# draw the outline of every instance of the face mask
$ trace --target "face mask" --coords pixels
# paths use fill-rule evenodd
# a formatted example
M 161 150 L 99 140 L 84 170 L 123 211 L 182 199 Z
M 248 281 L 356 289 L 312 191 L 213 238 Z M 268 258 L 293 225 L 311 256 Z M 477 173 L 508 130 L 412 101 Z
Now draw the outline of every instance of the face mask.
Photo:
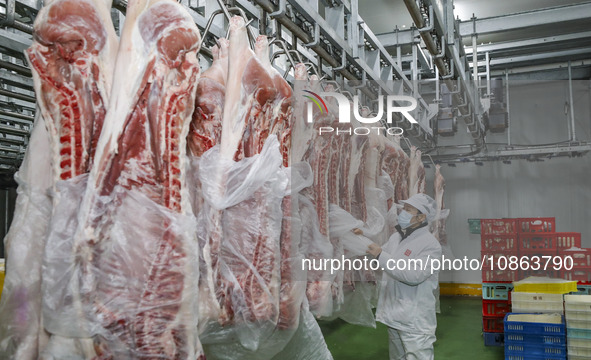
M 404 210 L 402 210 L 400 214 L 398 216 L 398 223 L 402 229 L 406 229 L 407 228 L 411 225 L 411 221 L 413 217 L 413 215 L 408 212 Z

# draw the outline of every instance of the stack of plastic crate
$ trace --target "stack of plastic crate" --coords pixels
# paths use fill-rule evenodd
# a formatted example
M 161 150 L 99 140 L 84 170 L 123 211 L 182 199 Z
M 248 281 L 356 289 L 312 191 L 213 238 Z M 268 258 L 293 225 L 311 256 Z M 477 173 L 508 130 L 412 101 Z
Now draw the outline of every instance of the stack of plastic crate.
M 512 281 L 516 280 L 517 272 L 507 269 L 499 270 L 496 265 L 496 261 L 500 256 L 509 257 L 518 255 L 517 248 L 517 219 L 481 219 L 481 251 L 482 258 L 487 258 L 482 267 L 483 326 L 485 345 L 502 346 L 503 342 L 503 319 L 506 313 L 511 312 L 511 301 L 510 292 L 512 288 Z M 491 257 L 495 263 L 494 269 L 490 263 Z
M 565 239 L 573 239 L 571 248 L 563 249 L 559 249 L 559 254 L 563 260 L 563 268 L 561 271 L 561 277 L 565 279 L 576 281 L 584 288 L 587 288 L 587 291 L 591 291 L 591 249 L 587 248 L 581 248 L 581 233 L 560 233 Z
M 591 295 L 565 295 L 565 307 L 567 327 L 567 337 L 568 359 L 591 359 Z
M 564 314 L 564 309 L 563 294 L 567 294 L 578 290 L 576 282 L 562 279 L 552 279 L 544 277 L 527 277 L 529 278 L 513 283 L 514 289 L 512 296 L 513 313 L 555 313 Z
M 546 360 L 566 360 L 566 335 L 564 321 L 564 317 L 559 314 L 516 314 L 510 313 L 505 316 L 504 322 L 505 340 L 505 360 L 512 360 L 542 359 Z
M 513 292 L 512 299 L 513 313 L 555 313 L 564 314 L 563 301 L 563 294 L 557 294 L 534 293 L 520 292 Z
M 531 259 L 536 256 L 539 258 L 541 266 L 535 270 L 531 268 L 535 268 L 531 262 L 527 262 L 527 266 L 519 266 L 519 280 L 532 276 L 545 276 L 553 278 L 559 277 L 559 272 L 553 269 L 552 262 L 547 266 L 546 261 L 547 257 L 554 258 L 558 253 L 558 245 L 556 239 L 555 231 L 556 227 L 555 222 L 555 218 L 550 217 L 546 218 L 519 218 L 517 223 L 518 229 L 518 246 L 519 256 Z

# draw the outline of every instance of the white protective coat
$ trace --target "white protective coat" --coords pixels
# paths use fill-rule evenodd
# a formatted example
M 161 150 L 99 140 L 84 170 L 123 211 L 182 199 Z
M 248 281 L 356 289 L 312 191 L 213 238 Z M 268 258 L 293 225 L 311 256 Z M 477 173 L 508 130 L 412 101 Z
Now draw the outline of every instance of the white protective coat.
M 392 328 L 405 332 L 419 334 L 434 334 L 436 328 L 435 299 L 433 291 L 438 285 L 438 271 L 431 271 L 431 259 L 441 259 L 441 248 L 438 242 L 426 226 L 416 230 L 401 242 L 401 236 L 398 232 L 394 233 L 382 248 L 382 252 L 378 258 L 380 265 L 384 270 L 380 286 L 380 291 L 376 315 L 376 320 Z M 391 266 L 397 262 L 401 264 L 405 259 L 406 269 L 402 270 Z M 416 259 L 418 264 L 416 270 L 413 263 L 408 264 L 410 259 Z

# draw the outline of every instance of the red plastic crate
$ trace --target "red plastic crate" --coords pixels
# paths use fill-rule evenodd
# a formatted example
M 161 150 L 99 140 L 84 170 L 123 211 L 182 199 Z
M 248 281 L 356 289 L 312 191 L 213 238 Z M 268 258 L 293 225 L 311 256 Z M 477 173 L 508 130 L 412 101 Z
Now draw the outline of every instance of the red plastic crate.
M 560 277 L 567 280 L 580 282 L 578 283 L 583 284 L 591 283 L 591 266 L 586 268 L 574 268 L 570 270 L 561 270 Z
M 518 280 L 522 280 L 528 277 L 532 276 L 541 277 L 558 278 L 560 275 L 560 271 L 557 271 L 552 268 L 552 263 L 549 263 L 547 268 L 545 271 L 543 268 L 544 263 L 541 262 L 542 268 L 538 270 L 534 270 L 530 269 L 526 270 L 519 270 Z
M 551 232 L 556 232 L 555 217 L 541 217 L 539 218 L 518 218 L 518 232 L 523 233 Z
M 541 257 L 544 256 L 555 256 L 559 254 L 558 249 L 554 248 L 536 248 L 534 249 L 523 249 L 519 250 L 519 256 L 521 257 L 525 256 L 529 258 L 530 259 L 535 256 Z
M 482 308 L 482 312 L 483 316 L 500 316 L 512 311 L 511 310 L 511 303 L 507 300 L 483 300 Z
M 514 256 L 519 258 L 519 253 L 516 249 L 515 251 L 481 251 L 481 261 L 483 261 L 484 259 L 483 268 L 491 268 L 491 267 L 495 268 L 503 266 L 510 261 L 510 257 Z M 506 258 L 506 261 L 501 259 L 501 266 L 498 265 L 501 257 Z M 494 266 L 492 266 L 491 261 L 491 255 L 492 259 Z
M 517 219 L 481 219 L 481 235 L 509 235 L 513 234 L 517 232 Z
M 586 248 L 584 249 L 559 249 L 559 254 L 563 259 L 568 256 L 572 257 L 573 261 L 573 269 L 580 268 L 591 268 L 591 249 Z
M 554 278 L 559 276 L 559 271 L 555 270 L 553 259 L 543 258 L 545 256 L 549 256 L 554 257 L 558 255 L 557 249 L 529 249 L 525 250 L 520 250 L 519 254 L 520 260 L 524 257 L 528 258 L 525 260 L 528 264 L 528 270 L 521 266 L 519 268 L 519 280 L 532 276 L 549 277 Z M 533 270 L 529 267 L 536 266 L 536 264 L 532 259 L 537 256 L 539 259 L 539 270 Z M 545 266 L 547 270 L 543 270 Z
M 556 244 L 557 248 L 562 249 L 566 249 L 574 247 L 581 248 L 581 233 L 571 232 L 560 232 L 556 234 Z
M 483 316 L 483 330 L 486 332 L 493 332 L 500 333 L 504 332 L 504 315 L 500 315 L 502 316 Z
M 515 234 L 510 234 L 506 235 L 481 235 L 481 251 L 512 251 L 518 249 L 518 236 Z
M 557 233 L 519 233 L 518 250 L 532 250 L 557 249 L 556 242 Z
M 495 265 L 494 270 L 489 267 L 483 267 L 482 272 L 482 281 L 487 282 L 511 282 L 520 280 L 518 277 L 518 271 L 511 270 L 507 269 L 503 270 L 498 269 Z

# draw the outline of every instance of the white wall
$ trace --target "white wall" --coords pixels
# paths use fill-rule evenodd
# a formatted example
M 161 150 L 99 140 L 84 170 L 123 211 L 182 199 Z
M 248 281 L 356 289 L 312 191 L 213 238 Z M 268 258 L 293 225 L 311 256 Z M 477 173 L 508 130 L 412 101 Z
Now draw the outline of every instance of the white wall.
M 485 162 L 482 167 L 471 163 L 459 164 L 454 168 L 442 165 L 442 173 L 446 180 L 445 199 L 446 207 L 452 209 L 447 224 L 448 238 L 452 251 L 457 258 L 480 258 L 480 236 L 469 234 L 467 219 L 472 218 L 528 217 L 547 216 L 556 217 L 556 230 L 582 232 L 583 246 L 591 247 L 591 153 L 579 158 L 555 158 L 539 162 L 529 162 L 525 160 L 514 160 L 510 165 L 499 162 Z M 567 82 L 543 84 L 534 88 L 530 85 L 511 89 L 511 99 L 512 139 L 514 144 L 530 144 L 563 141 L 567 139 L 566 118 L 564 111 L 564 102 L 568 99 Z M 575 83 L 575 113 L 577 136 L 578 140 L 589 140 L 591 132 L 589 81 Z M 477 271 L 452 271 L 441 274 L 441 281 L 468 283 L 481 283 L 481 273 Z M 487 137 L 488 143 L 506 141 L 506 135 Z M 432 184 L 432 167 L 428 181 Z

